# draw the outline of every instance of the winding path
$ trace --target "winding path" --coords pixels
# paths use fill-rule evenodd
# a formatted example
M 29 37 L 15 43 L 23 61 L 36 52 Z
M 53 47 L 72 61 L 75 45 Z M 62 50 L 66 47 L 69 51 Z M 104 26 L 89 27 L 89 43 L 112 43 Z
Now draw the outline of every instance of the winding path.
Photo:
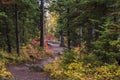
M 41 69 L 39 72 L 37 71 L 38 72 L 30 70 L 30 68 L 25 65 L 31 65 L 28 63 L 26 64 L 25 62 L 24 64 L 20 64 L 12 65 L 8 66 L 7 69 L 9 71 L 13 74 L 14 78 L 13 80 L 52 80 L 48 78 L 50 77 L 43 71 Z M 38 61 L 34 63 L 31 64 L 33 65 L 37 65 L 42 67 L 43 66 L 48 63 L 51 63 L 54 59 L 58 58 L 58 57 L 55 53 L 62 52 L 63 49 L 64 51 L 64 48 L 58 46 L 60 45 L 57 43 L 49 43 L 50 49 L 53 50 L 54 54 L 56 55 L 53 56 L 53 58 L 47 58 L 40 61 Z

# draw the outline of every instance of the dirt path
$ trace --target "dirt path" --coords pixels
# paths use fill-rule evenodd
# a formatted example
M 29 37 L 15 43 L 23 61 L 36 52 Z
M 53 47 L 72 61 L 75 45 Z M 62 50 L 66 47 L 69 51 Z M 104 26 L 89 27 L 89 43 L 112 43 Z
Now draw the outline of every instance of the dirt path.
M 16 65 L 10 66 L 7 68 L 8 70 L 9 71 L 13 74 L 14 78 L 13 80 L 50 80 L 48 79 L 49 77 L 43 72 L 38 72 L 30 71 L 30 69 L 23 64 L 19 65 Z
M 43 69 L 36 71 L 35 71 L 31 69 L 29 69 L 31 68 L 27 66 L 32 65 L 36 66 L 34 65 L 38 66 L 43 67 L 45 64 L 50 63 L 59 56 L 55 55 L 54 54 L 54 58 L 47 58 L 40 61 L 38 61 L 34 63 L 28 63 L 13 65 L 8 66 L 7 69 L 9 71 L 13 74 L 14 78 L 13 80 L 52 80 L 48 78 L 50 77 L 43 71 L 41 70 Z M 62 52 L 63 48 L 58 46 L 60 45 L 58 44 L 54 44 L 56 43 L 50 45 L 50 49 L 54 51 L 54 53 L 61 52 Z

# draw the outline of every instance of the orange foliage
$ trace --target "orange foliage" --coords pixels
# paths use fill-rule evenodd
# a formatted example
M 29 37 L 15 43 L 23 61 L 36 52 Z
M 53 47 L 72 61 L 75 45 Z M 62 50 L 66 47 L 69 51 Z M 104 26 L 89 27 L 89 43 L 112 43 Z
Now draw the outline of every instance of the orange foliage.
M 54 40 L 56 38 L 53 36 L 45 36 L 44 39 L 45 37 L 44 48 L 45 51 L 48 55 L 53 56 L 54 55 L 54 51 L 52 51 L 48 45 L 47 39 L 48 40 Z M 32 45 L 37 46 L 39 47 L 40 43 L 40 41 L 33 39 L 31 39 L 31 41 Z
M 31 42 L 33 45 L 38 46 L 40 45 L 40 41 L 34 40 L 36 39 L 32 39 Z
M 54 40 L 56 38 L 53 36 L 45 36 L 45 39 L 48 40 Z
M 54 55 L 54 51 L 52 51 L 48 45 L 48 42 L 45 42 L 44 45 L 45 52 L 52 56 Z

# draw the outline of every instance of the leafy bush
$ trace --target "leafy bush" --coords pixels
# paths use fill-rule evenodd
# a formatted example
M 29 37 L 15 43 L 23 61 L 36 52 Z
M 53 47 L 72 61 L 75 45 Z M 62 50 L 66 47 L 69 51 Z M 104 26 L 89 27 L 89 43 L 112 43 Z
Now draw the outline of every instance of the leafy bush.
M 12 74 L 6 70 L 5 66 L 1 61 L 0 63 L 0 80 L 11 80 L 12 78 Z
M 69 64 L 63 66 L 67 66 L 66 70 L 65 68 L 61 66 L 62 62 L 61 64 L 62 61 L 58 60 L 59 61 L 54 61 L 53 64 L 47 64 L 45 67 L 45 71 L 49 72 L 51 76 L 52 77 L 56 79 L 54 80 L 119 80 L 120 78 L 120 66 L 118 66 L 114 64 L 110 65 L 111 64 L 107 64 L 102 66 L 98 66 L 96 67 L 92 65 L 89 63 L 85 65 L 84 63 L 80 62 L 73 62 Z
M 92 54 L 92 53 L 87 56 L 88 55 L 84 55 L 81 59 L 80 57 L 77 58 L 78 54 L 71 51 L 64 51 L 66 52 L 63 58 L 56 60 L 51 64 L 47 64 L 44 69 L 45 71 L 50 73 L 51 77 L 55 78 L 55 80 L 119 80 L 120 78 L 120 66 L 119 66 L 116 64 L 102 64 L 101 60 L 99 60 L 95 54 Z
M 85 63 L 83 64 L 88 64 L 89 63 L 93 65 L 94 66 L 99 66 L 103 64 L 95 54 L 91 53 L 87 55 L 84 55 L 84 56 L 81 61 Z
M 93 73 L 93 71 L 91 65 L 92 64 L 83 65 L 83 63 L 81 62 L 74 62 L 72 63 L 68 65 L 67 64 L 68 68 L 65 70 L 64 71 L 64 72 L 68 80 L 86 80 L 86 79 L 91 77 L 91 73 Z
M 18 55 L 14 53 L 13 54 L 9 54 L 6 52 L 2 50 L 0 52 L 0 61 L 6 64 L 10 64 L 19 62 L 21 62 L 19 63 L 24 62 L 28 60 L 28 58 L 27 58 L 22 55 L 18 57 Z
M 44 66 L 44 71 L 45 71 L 51 74 L 50 75 L 50 76 L 59 80 L 62 80 L 64 76 L 63 73 L 63 69 L 61 65 L 61 60 L 57 59 L 59 60 L 52 61 L 54 62 L 52 64 L 48 64 Z
M 64 64 L 68 64 L 76 61 L 79 59 L 79 55 L 78 54 L 73 52 L 74 51 L 66 50 L 65 49 L 64 54 L 62 61 Z
M 119 80 L 120 78 L 120 66 L 118 66 L 114 64 L 111 65 L 107 64 L 105 65 L 104 65 L 100 67 L 96 67 L 95 70 L 94 79 L 97 80 Z

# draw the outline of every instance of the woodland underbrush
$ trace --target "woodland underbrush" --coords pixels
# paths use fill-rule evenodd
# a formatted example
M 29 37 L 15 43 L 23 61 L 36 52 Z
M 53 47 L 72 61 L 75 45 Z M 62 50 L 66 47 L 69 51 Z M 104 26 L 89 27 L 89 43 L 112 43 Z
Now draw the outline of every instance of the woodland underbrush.
M 6 69 L 6 64 L 8 66 L 14 64 L 19 64 L 29 62 L 33 62 L 39 60 L 40 60 L 46 55 L 44 53 L 46 52 L 42 49 L 39 49 L 31 44 L 28 44 L 28 45 L 21 47 L 21 52 L 19 56 L 18 55 L 14 50 L 12 53 L 7 53 L 6 51 L 2 50 L 0 50 L 0 80 L 12 80 L 12 74 L 8 71 Z
M 86 54 L 84 53 L 84 49 L 85 47 L 84 46 L 81 48 L 78 47 L 73 50 L 74 51 L 70 51 L 68 50 L 64 51 L 64 53 L 63 57 L 56 60 L 51 64 L 47 64 L 44 69 L 46 72 L 50 74 L 50 76 L 56 80 L 119 80 L 120 78 L 120 67 L 117 62 L 116 60 L 114 63 L 106 63 L 101 61 L 96 55 L 92 53 Z

